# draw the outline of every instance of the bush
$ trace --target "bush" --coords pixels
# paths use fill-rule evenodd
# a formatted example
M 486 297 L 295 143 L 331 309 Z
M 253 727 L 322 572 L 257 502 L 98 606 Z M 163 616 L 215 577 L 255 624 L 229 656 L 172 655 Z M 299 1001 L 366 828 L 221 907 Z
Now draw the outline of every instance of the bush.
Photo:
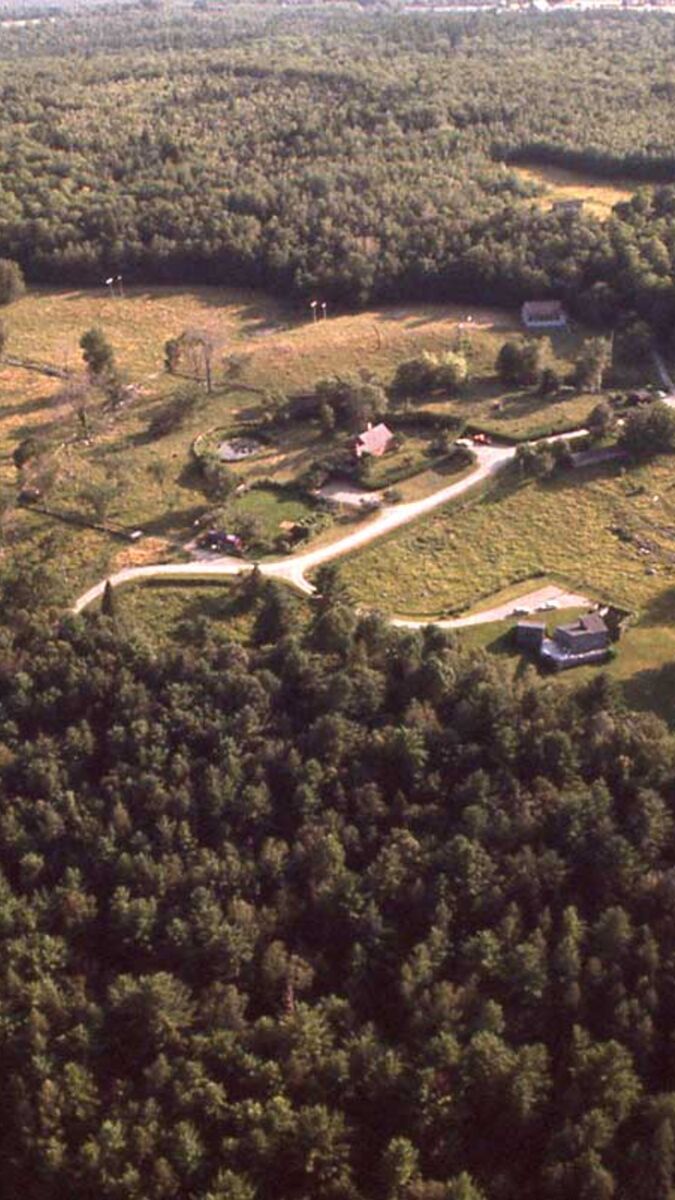
M 0 259 L 0 305 L 8 305 L 25 293 L 25 284 L 22 272 L 17 263 L 7 259 Z
M 500 349 L 496 362 L 496 370 L 501 380 L 506 384 L 520 386 L 530 386 L 538 383 L 546 365 L 546 358 L 549 351 L 549 342 L 537 340 L 520 341 L 509 340 Z
M 637 459 L 652 457 L 661 452 L 671 451 L 675 446 L 675 411 L 663 402 L 657 401 L 647 407 L 633 410 L 628 415 L 621 433 L 620 444 L 631 456 Z

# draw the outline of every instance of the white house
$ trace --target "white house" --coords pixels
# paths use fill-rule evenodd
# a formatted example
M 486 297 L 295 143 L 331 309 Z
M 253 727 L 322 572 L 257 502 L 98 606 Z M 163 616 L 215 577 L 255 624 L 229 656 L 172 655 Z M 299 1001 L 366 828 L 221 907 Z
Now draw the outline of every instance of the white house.
M 528 329 L 561 328 L 567 325 L 567 315 L 561 302 L 557 300 L 548 300 L 546 301 L 529 301 L 522 304 L 521 315 L 523 323 Z

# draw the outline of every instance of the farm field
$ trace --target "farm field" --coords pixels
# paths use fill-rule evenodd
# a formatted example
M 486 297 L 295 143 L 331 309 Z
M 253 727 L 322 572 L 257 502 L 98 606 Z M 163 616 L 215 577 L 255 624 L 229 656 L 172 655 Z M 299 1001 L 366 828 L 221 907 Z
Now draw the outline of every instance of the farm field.
M 544 208 L 550 208 L 555 201 L 584 200 L 584 212 L 603 220 L 607 219 L 616 204 L 630 199 L 640 185 L 635 180 L 602 178 L 551 165 L 515 166 L 509 168 L 518 178 L 541 189 L 540 194 L 534 198 L 536 203 Z

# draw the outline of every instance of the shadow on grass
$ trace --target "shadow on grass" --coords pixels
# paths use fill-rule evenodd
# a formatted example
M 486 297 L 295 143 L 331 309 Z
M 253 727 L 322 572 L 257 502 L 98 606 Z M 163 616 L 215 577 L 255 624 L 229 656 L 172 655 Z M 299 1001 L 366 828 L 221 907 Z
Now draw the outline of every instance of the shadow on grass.
M 675 624 L 675 587 L 669 587 L 651 598 L 642 608 L 638 625 L 642 627 L 662 626 L 666 624 Z
M 667 723 L 672 729 L 675 725 L 675 662 L 669 662 L 658 668 L 649 668 L 639 671 L 623 682 L 623 691 L 627 704 L 631 709 L 654 713 Z
M 491 641 L 485 643 L 484 649 L 492 654 L 508 657 L 513 657 L 519 653 L 516 646 L 512 627 L 500 633 Z M 530 660 L 520 654 L 521 662 L 525 666 L 529 665 Z M 519 671 L 522 665 L 519 663 Z
M 180 509 L 168 510 L 159 517 L 143 522 L 143 530 L 146 535 L 157 536 L 163 536 L 182 532 L 187 536 L 193 533 L 195 520 L 204 512 L 204 503 Z

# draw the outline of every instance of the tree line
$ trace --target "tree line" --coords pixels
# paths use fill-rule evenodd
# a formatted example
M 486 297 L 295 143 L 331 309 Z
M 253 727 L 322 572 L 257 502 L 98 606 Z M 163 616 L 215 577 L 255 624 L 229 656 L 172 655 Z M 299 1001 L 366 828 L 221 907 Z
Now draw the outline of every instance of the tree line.
M 214 621 L 191 617 L 180 642 L 162 651 L 149 648 L 107 596 L 107 616 L 57 617 L 50 577 L 18 566 L 3 569 L 0 674 L 0 921 L 0 1055 L 5 1101 L 0 1140 L 6 1194 L 45 1198 L 263 1200 L 576 1200 L 580 1197 L 668 1200 L 675 1180 L 675 1057 L 672 1034 L 675 741 L 656 717 L 626 711 L 603 674 L 577 691 L 545 685 L 529 670 L 515 681 L 494 658 L 462 650 L 452 636 L 435 630 L 399 632 L 374 615 L 356 615 L 333 568 L 316 578 L 321 597 L 303 619 L 282 587 L 249 575 L 234 596 L 251 634 L 235 644 Z
M 534 22 L 515 16 L 411 17 L 403 14 L 195 12 L 187 19 L 133 4 L 121 14 L 106 9 L 3 30 L 0 65 L 1 256 L 18 261 L 33 282 L 100 284 L 112 273 L 137 281 L 261 286 L 305 304 L 317 296 L 344 307 L 417 298 L 512 304 L 528 297 L 561 296 L 582 318 L 600 323 L 632 309 L 666 332 L 675 322 L 672 282 L 675 196 L 672 187 L 641 191 L 603 224 L 591 215 L 544 211 L 534 203 L 534 186 L 513 171 L 512 162 L 549 162 L 663 183 L 675 180 L 675 153 L 671 117 L 673 24 L 659 16 L 562 15 Z

